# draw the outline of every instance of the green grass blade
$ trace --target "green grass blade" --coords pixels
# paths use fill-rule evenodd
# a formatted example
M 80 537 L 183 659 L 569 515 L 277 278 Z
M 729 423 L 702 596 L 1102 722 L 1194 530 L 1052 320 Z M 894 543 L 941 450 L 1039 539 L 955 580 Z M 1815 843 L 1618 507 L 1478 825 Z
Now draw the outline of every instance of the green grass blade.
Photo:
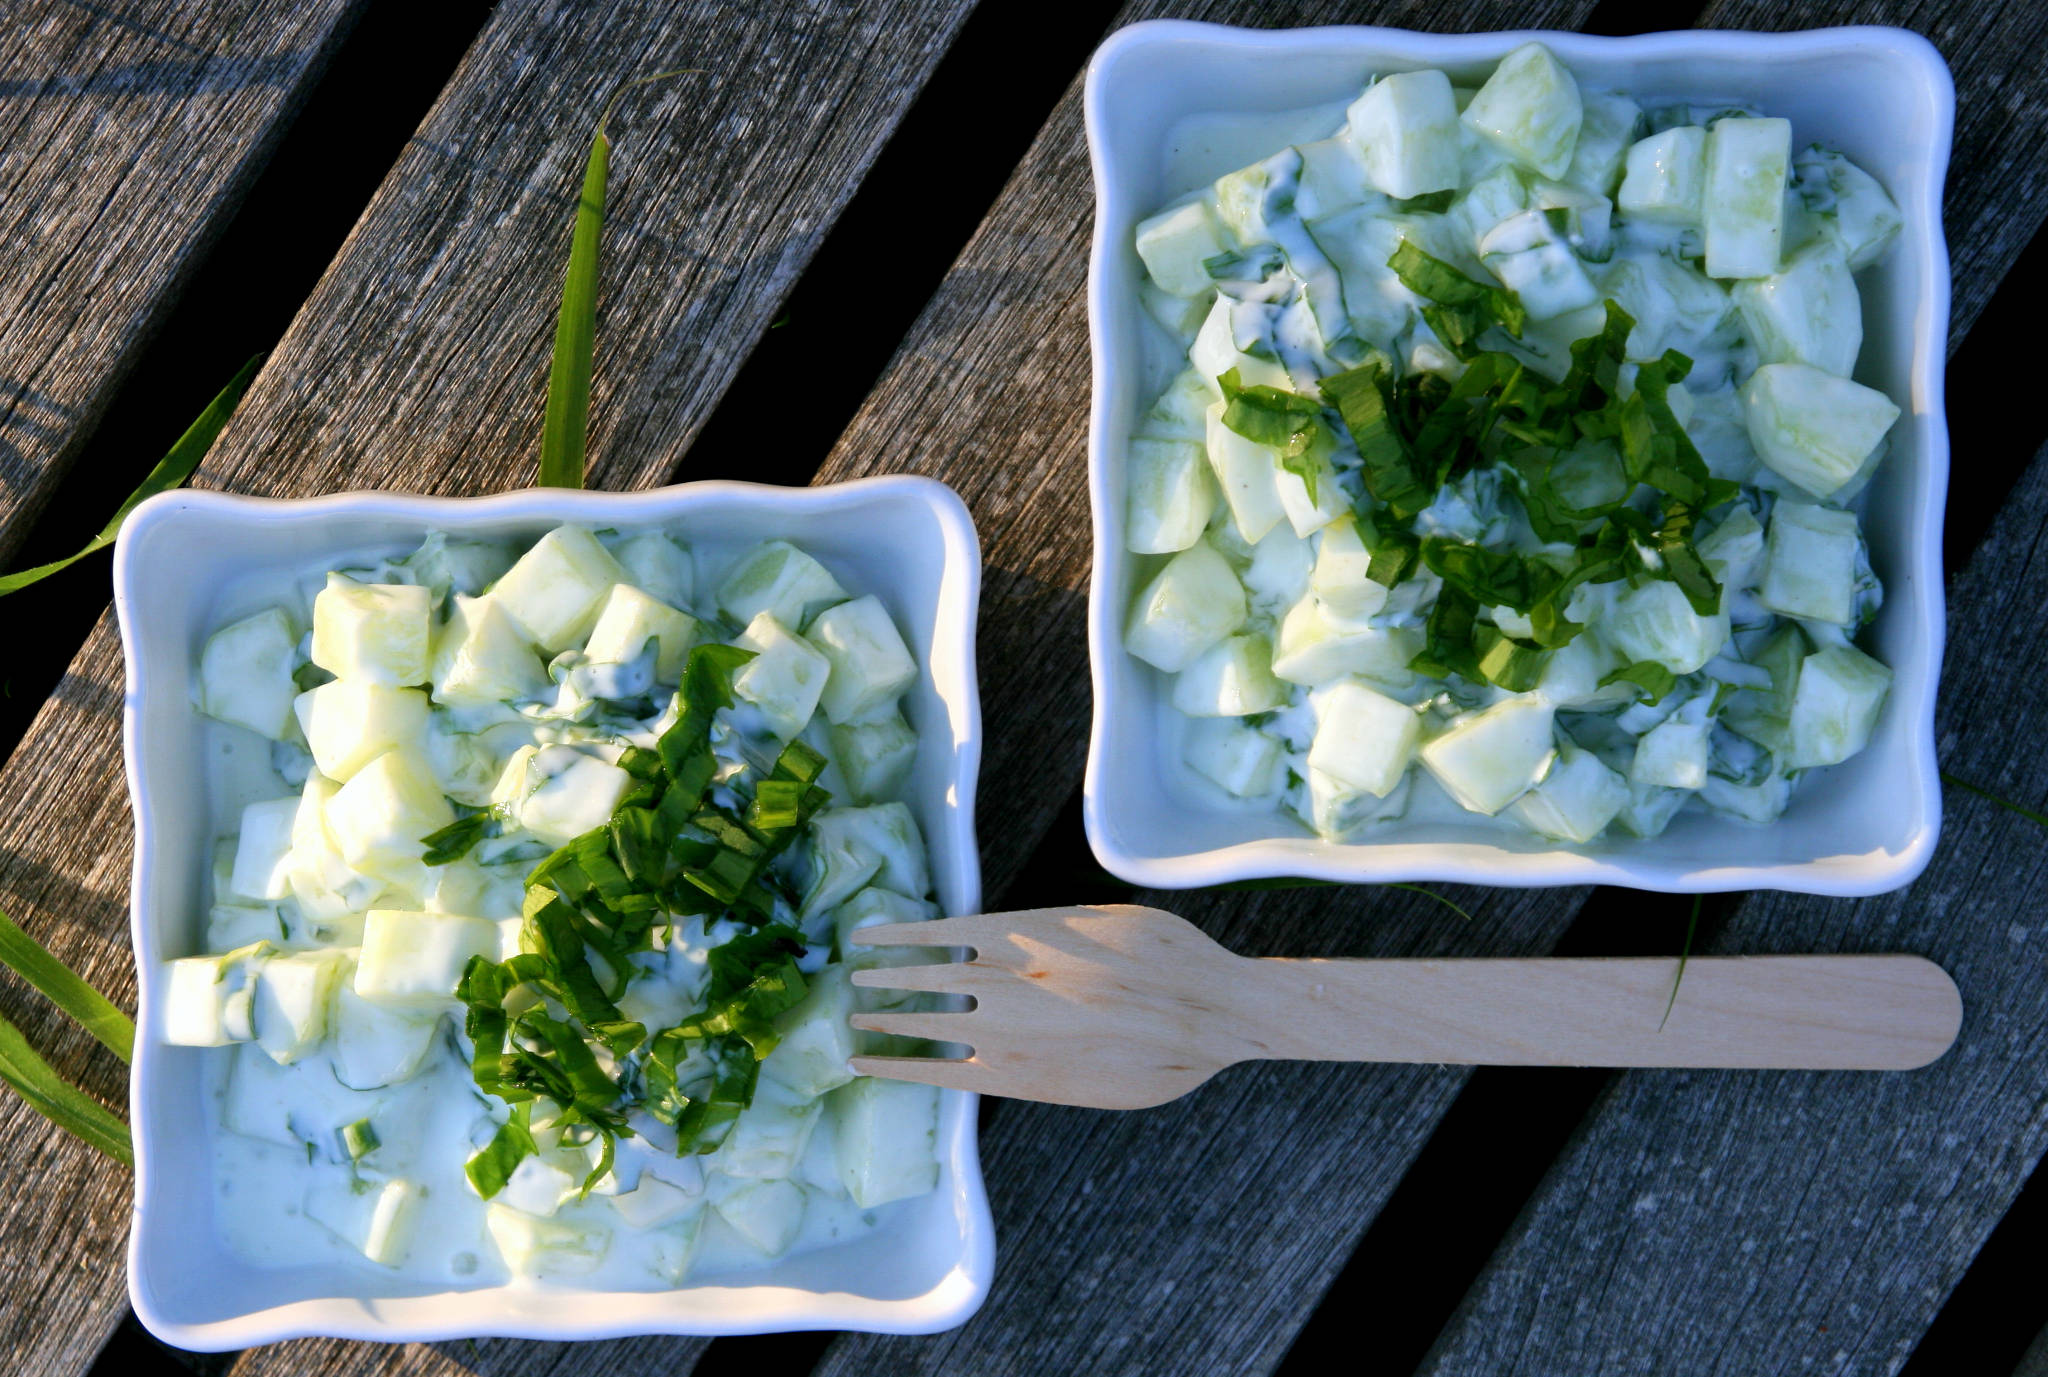
M 130 1168 L 135 1164 L 128 1126 L 112 1112 L 62 1078 L 37 1054 L 13 1023 L 0 1016 L 0 1079 L 16 1091 L 29 1105 L 59 1127 Z
M 1421 886 L 1404 883 L 1390 883 L 1387 887 L 1410 891 L 1427 897 L 1455 912 L 1469 923 L 1474 921 L 1473 916 L 1459 905 L 1434 891 Z
M 18 590 L 63 570 L 114 542 L 122 523 L 137 505 L 153 495 L 179 486 L 189 477 L 224 427 L 261 363 L 261 355 L 251 358 L 186 431 L 101 530 L 79 552 L 64 559 L 0 577 L 0 597 Z
M 610 146 L 602 119 L 593 140 L 577 208 L 548 387 L 537 485 L 570 488 L 584 487 L 586 434 L 593 363 L 595 314 L 598 285 L 598 258 Z
M 1984 788 L 1942 770 L 1939 777 L 1943 782 L 1975 794 L 2018 814 L 2039 825 L 2048 828 L 2048 815 L 2009 800 Z
M 135 1030 L 129 1017 L 0 911 L 0 960 L 57 1005 L 125 1063 L 131 1061 Z
M 1702 896 L 1695 893 L 1676 970 L 1663 1016 L 1660 1020 L 1659 1031 L 1663 1030 L 1674 1007 L 1676 998 L 1682 982 L 1695 936 L 1702 905 Z

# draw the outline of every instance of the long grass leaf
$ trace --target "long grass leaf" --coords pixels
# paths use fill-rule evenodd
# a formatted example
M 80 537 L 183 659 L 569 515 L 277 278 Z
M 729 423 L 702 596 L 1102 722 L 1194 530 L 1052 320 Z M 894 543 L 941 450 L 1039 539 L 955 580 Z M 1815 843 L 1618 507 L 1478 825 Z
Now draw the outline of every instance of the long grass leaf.
M 548 385 L 538 485 L 569 488 L 583 488 L 585 476 L 585 445 L 594 352 L 595 313 L 598 284 L 598 256 L 609 156 L 609 143 L 602 119 L 593 140 L 577 208 Z
M 251 358 L 186 431 L 134 492 L 124 501 L 104 527 L 79 552 L 63 559 L 0 577 L 0 596 L 20 590 L 68 567 L 113 543 L 124 520 L 145 499 L 178 486 L 192 473 L 224 427 L 261 363 L 261 355 Z
M 1694 940 L 1702 906 L 1702 895 L 1694 894 L 1693 900 L 1676 971 L 1659 1028 L 1660 1033 L 1667 1023 L 1682 983 L 1690 953 Z
M 125 1063 L 132 1059 L 135 1028 L 128 1016 L 0 911 L 0 960 L 57 1005 Z
M 2048 816 L 2039 811 L 2021 805 L 1977 785 L 1942 770 L 1940 777 L 1943 782 L 1975 794 L 2018 814 L 2043 827 L 2048 829 Z
M 129 1127 L 104 1106 L 62 1078 L 37 1054 L 13 1023 L 0 1016 L 0 1078 L 28 1104 L 60 1128 L 132 1169 L 134 1163 Z

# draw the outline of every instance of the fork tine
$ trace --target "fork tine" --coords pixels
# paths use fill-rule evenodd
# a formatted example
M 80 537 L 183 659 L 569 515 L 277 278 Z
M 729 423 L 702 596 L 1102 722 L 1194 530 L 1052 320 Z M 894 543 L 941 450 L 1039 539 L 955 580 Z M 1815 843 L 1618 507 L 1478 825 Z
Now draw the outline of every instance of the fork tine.
M 878 925 L 856 929 L 848 938 L 855 945 L 882 946 L 974 946 L 977 940 L 986 939 L 987 930 L 979 916 L 932 920 L 915 923 Z
M 923 1057 L 856 1056 L 849 1063 L 856 1075 L 880 1077 L 973 1092 L 986 1088 L 985 1069 L 970 1059 Z
M 943 1042 L 970 1042 L 968 1038 L 962 1036 L 965 1014 L 961 1012 L 885 1012 L 881 1013 L 856 1013 L 850 1016 L 851 1027 L 861 1031 L 897 1035 Z
M 852 984 L 857 987 L 947 993 L 968 992 L 967 987 L 974 982 L 974 968 L 963 962 L 939 962 L 930 964 L 857 969 L 852 972 Z

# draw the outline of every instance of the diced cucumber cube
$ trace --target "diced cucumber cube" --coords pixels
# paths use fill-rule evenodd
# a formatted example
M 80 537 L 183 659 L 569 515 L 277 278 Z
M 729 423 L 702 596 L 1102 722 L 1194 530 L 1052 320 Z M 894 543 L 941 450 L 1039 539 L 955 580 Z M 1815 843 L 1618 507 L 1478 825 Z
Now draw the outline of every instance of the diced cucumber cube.
M 448 1006 L 471 956 L 497 960 L 500 938 L 495 924 L 486 919 L 428 912 L 373 909 L 366 916 L 361 950 L 353 983 L 354 993 L 366 1000 L 413 1007 L 425 1013 Z
M 1583 118 L 1570 165 L 1561 180 L 1604 196 L 1613 196 L 1622 177 L 1625 161 L 1642 121 L 1642 110 L 1635 100 L 1623 93 L 1581 91 Z
M 701 1194 L 693 1195 L 649 1172 L 643 1170 L 635 1189 L 618 1193 L 611 1197 L 612 1206 L 626 1225 L 637 1229 L 651 1228 L 699 1211 L 703 1205 Z
M 824 1100 L 795 1090 L 779 1081 L 764 1077 L 758 1081 L 753 1103 L 742 1112 L 718 1154 L 718 1170 L 727 1176 L 740 1179 L 785 1179 L 794 1173 L 824 1107 Z
M 541 1155 L 531 1155 L 520 1161 L 493 1200 L 499 1204 L 527 1215 L 543 1218 L 553 1217 L 566 1201 L 577 1192 L 580 1182 L 577 1175 Z
M 817 615 L 807 637 L 831 666 L 820 701 L 828 719 L 834 723 L 858 721 L 893 707 L 899 697 L 917 679 L 918 667 L 890 615 L 879 599 L 871 595 L 835 606 Z
M 832 909 L 870 883 L 914 899 L 923 897 L 931 888 L 926 853 L 917 825 L 907 806 L 898 801 L 857 808 L 827 808 L 813 816 L 809 850 L 811 879 L 801 908 L 806 918 Z
M 1634 143 L 1627 152 L 1625 174 L 1616 196 L 1616 207 L 1624 216 L 1649 222 L 1692 226 L 1702 222 L 1708 131 L 1701 126 L 1678 126 L 1666 129 Z
M 1779 267 L 1792 128 L 1786 119 L 1729 117 L 1716 121 L 1708 131 L 1702 206 L 1706 274 L 1716 278 L 1755 278 L 1775 273 Z
M 1787 616 L 1845 626 L 1855 621 L 1857 604 L 1856 588 L 1863 543 L 1855 516 L 1849 512 L 1785 499 L 1773 509 L 1757 599 L 1765 607 Z
M 1783 774 L 1771 774 L 1754 784 L 1743 784 L 1711 774 L 1696 795 L 1714 811 L 1745 821 L 1760 824 L 1775 821 L 1784 811 L 1790 801 L 1791 781 Z
M 1570 168 L 1584 117 L 1583 104 L 1576 81 L 1543 44 L 1530 41 L 1506 55 L 1459 116 L 1466 126 L 1521 162 L 1553 179 L 1562 178 Z
M 658 531 L 649 531 L 630 536 L 613 544 L 610 552 L 627 574 L 630 583 L 651 598 L 672 608 L 687 608 L 694 594 L 694 569 L 690 554 L 673 540 Z
M 1187 724 L 1183 745 L 1184 757 L 1192 769 L 1234 796 L 1247 798 L 1264 797 L 1280 787 L 1281 746 L 1277 740 L 1232 718 L 1198 718 Z
M 251 1016 L 256 1041 L 279 1065 L 294 1063 L 318 1046 L 327 1035 L 336 991 L 348 970 L 350 955 L 338 948 L 274 954 L 258 968 Z
M 366 1182 L 360 1191 L 353 1180 L 323 1179 L 308 1189 L 304 1204 L 305 1214 L 372 1261 L 394 1269 L 402 1264 L 409 1251 L 420 1202 L 425 1196 L 425 1188 L 400 1178 L 381 1183 Z
M 513 562 L 513 553 L 508 543 L 499 541 L 451 540 L 441 531 L 430 532 L 418 549 L 394 566 L 408 575 L 406 580 L 429 588 L 437 605 L 446 601 L 451 593 L 476 597 L 503 575 Z
M 1273 710 L 1287 704 L 1288 690 L 1273 676 L 1271 642 L 1264 636 L 1253 632 L 1231 636 L 1202 654 L 1176 677 L 1172 700 L 1177 710 L 1195 717 L 1241 717 Z
M 1127 626 L 1126 647 L 1132 654 L 1163 671 L 1178 672 L 1244 624 L 1247 612 L 1244 590 L 1230 564 L 1204 540 L 1175 555 L 1140 593 Z
M 1537 180 L 1531 188 L 1531 209 L 1542 212 L 1554 230 L 1575 253 L 1589 260 L 1604 261 L 1613 253 L 1612 223 L 1613 206 L 1608 197 L 1565 183 Z
M 1696 790 L 1704 784 L 1707 772 L 1711 723 L 1702 715 L 1679 712 L 1645 732 L 1638 740 L 1628 776 L 1630 785 L 1676 789 Z
M 1742 389 L 1750 439 L 1765 465 L 1819 499 L 1832 497 L 1856 476 L 1900 415 L 1900 409 L 1881 392 L 1805 364 L 1779 363 L 1758 367 Z
M 1399 200 L 1458 187 L 1461 176 L 1461 155 L 1457 108 L 1448 77 L 1437 69 L 1392 74 L 1372 83 L 1347 111 L 1347 130 L 1363 154 L 1367 182 L 1384 194 Z
M 1630 784 L 1628 801 L 1617 814 L 1613 821 L 1632 836 L 1647 839 L 1661 835 L 1692 795 L 1692 791 Z
M 1513 165 L 1502 165 L 1472 184 L 1461 196 L 1448 214 L 1448 218 L 1459 222 L 1465 230 L 1470 252 L 1476 253 L 1480 242 L 1488 232 L 1501 223 L 1531 208 L 1530 173 Z
M 1206 203 L 1199 200 L 1166 210 L 1139 223 L 1136 233 L 1136 250 L 1153 282 L 1169 293 L 1181 297 L 1192 297 L 1207 291 L 1214 284 L 1204 265 L 1206 260 L 1227 252 L 1224 232 Z
M 799 629 L 813 612 L 846 599 L 847 593 L 830 572 L 808 554 L 786 541 L 770 540 L 756 547 L 733 566 L 718 590 L 718 607 L 734 624 L 749 625 L 765 612 L 786 628 Z
M 1556 761 L 1541 781 L 1511 804 L 1516 820 L 1546 836 L 1582 845 L 1596 839 L 1629 801 L 1629 785 L 1593 753 L 1569 744 L 1559 750 Z
M 205 949 L 210 953 L 226 953 L 259 941 L 282 941 L 286 934 L 278 906 L 272 905 L 216 904 L 209 911 Z
M 448 620 L 438 633 L 432 674 L 434 702 L 455 706 L 467 706 L 535 697 L 547 687 L 549 680 L 535 648 L 524 632 L 490 597 L 472 598 L 457 593 L 453 599 Z
M 1347 129 L 1329 138 L 1297 146 L 1302 162 L 1296 208 L 1305 219 L 1320 219 L 1362 204 L 1382 199 L 1372 180 L 1364 149 Z
M 1626 682 L 1603 686 L 1600 681 L 1618 665 L 1614 654 L 1593 634 L 1581 634 L 1551 653 L 1541 670 L 1535 691 L 1559 708 L 1592 709 L 1628 701 L 1635 693 Z
M 247 1041 L 255 1036 L 253 1013 L 255 988 L 262 965 L 272 957 L 276 948 L 269 941 L 259 941 L 222 955 L 181 958 L 167 963 L 162 1021 L 164 1041 L 172 1045 L 209 1047 Z
M 228 888 L 234 895 L 249 899 L 277 900 L 288 897 L 292 832 L 300 801 L 297 795 L 249 804 L 243 809 L 233 865 Z
M 585 640 L 612 585 L 629 580 L 626 572 L 590 531 L 578 525 L 563 525 L 547 533 L 532 545 L 491 589 L 492 600 L 549 656 L 578 646 Z
M 1554 706 L 1547 698 L 1535 693 L 1506 698 L 1482 710 L 1465 714 L 1420 748 L 1419 759 L 1453 800 L 1468 810 L 1493 816 L 1535 786 L 1551 768 L 1556 755 L 1553 730 Z
M 1833 242 L 1823 242 L 1803 249 L 1773 275 L 1738 282 L 1732 293 L 1762 363 L 1804 363 L 1844 378 L 1853 371 L 1863 336 L 1860 294 L 1845 256 Z
M 780 1040 L 761 1066 L 762 1077 L 787 1089 L 795 1098 L 813 1100 L 853 1078 L 847 1062 L 854 1053 L 854 1033 L 847 1021 L 854 1007 L 854 991 L 849 980 L 850 966 L 836 962 L 807 977 L 805 999 L 776 1017 L 775 1024 Z M 723 1154 L 729 1159 L 734 1151 L 729 1139 Z
M 1385 798 L 1404 778 L 1421 738 L 1421 721 L 1414 709 L 1353 680 L 1342 680 L 1317 691 L 1312 697 L 1317 726 L 1307 758 L 1308 765 L 1346 788 Z
M 1548 319 L 1595 304 L 1599 295 L 1576 254 L 1552 226 L 1547 211 L 1529 209 L 1500 223 L 1482 237 L 1479 247 L 1482 264 L 1519 297 L 1532 319 Z
M 356 993 L 351 982 L 342 982 L 335 994 L 333 1012 L 333 1057 L 336 1077 L 350 1089 L 371 1090 L 403 1082 L 416 1075 L 425 1061 L 440 1027 L 440 1010 L 421 1011 L 367 1000 Z
M 1796 187 L 1808 211 L 1821 217 L 1828 236 L 1842 249 L 1852 270 L 1859 270 L 1877 261 L 1898 235 L 1903 220 L 1893 199 L 1872 176 L 1839 153 L 1813 145 L 1793 157 Z
M 1207 412 L 1206 454 L 1237 528 L 1245 540 L 1256 545 L 1289 514 L 1281 496 L 1279 463 L 1274 450 L 1234 431 L 1224 423 L 1225 405 L 1218 401 Z
M 786 1179 L 753 1181 L 716 1199 L 714 1205 L 718 1213 L 737 1234 L 759 1252 L 769 1257 L 778 1257 L 788 1250 L 800 1230 L 806 1207 L 806 1198 L 801 1187 Z
M 1385 606 L 1390 589 L 1369 579 L 1372 556 L 1354 518 L 1341 518 L 1322 529 L 1309 586 L 1328 616 L 1344 620 L 1361 621 L 1377 613 Z
M 1838 764 L 1864 749 L 1880 714 L 1893 677 L 1891 669 L 1850 645 L 1828 647 L 1808 656 L 1801 667 L 1789 717 L 1790 752 L 1785 764 L 1789 770 Z
M 1137 438 L 1131 441 L 1127 474 L 1125 548 L 1140 554 L 1170 554 L 1186 548 L 1199 539 L 1214 512 L 1218 494 L 1211 476 L 1204 441 Z
M 1471 258 L 1472 241 L 1449 216 L 1424 214 L 1387 214 L 1376 205 L 1367 204 L 1319 223 L 1314 229 L 1340 275 L 1345 302 L 1355 333 L 1388 350 L 1413 322 L 1420 300 L 1393 272 L 1387 262 L 1405 238 L 1439 257 Z
M 1197 333 L 1207 316 L 1211 303 L 1210 293 L 1189 297 L 1176 296 L 1165 291 L 1148 279 L 1139 284 L 1139 298 L 1147 313 L 1178 342 L 1186 342 Z
M 1405 810 L 1411 792 L 1410 777 L 1404 774 L 1389 793 L 1383 797 L 1351 787 L 1312 767 L 1305 780 L 1309 824 L 1321 837 L 1342 842 L 1373 824 L 1398 818 Z
M 767 610 L 756 615 L 734 643 L 757 654 L 732 675 L 733 692 L 738 698 L 756 705 L 773 733 L 784 742 L 796 738 L 815 712 L 831 672 L 831 662 L 816 647 Z
M 1295 203 L 1302 163 L 1300 152 L 1289 147 L 1216 180 L 1213 191 L 1217 218 L 1242 244 L 1250 245 L 1274 241 L 1277 231 L 1284 223 L 1297 218 Z
M 1386 628 L 1333 619 L 1313 593 L 1295 604 L 1283 618 L 1275 645 L 1273 672 L 1279 679 L 1316 688 L 1348 675 L 1358 675 L 1386 687 L 1400 689 L 1411 685 L 1415 677 L 1407 665 L 1422 648 L 1423 638 L 1418 629 L 1403 627 Z
M 286 610 L 272 607 L 225 626 L 211 635 L 201 653 L 197 706 L 205 715 L 248 728 L 272 740 L 284 740 L 293 728 L 293 704 L 298 692 L 293 676 L 298 663 L 299 637 Z
M 899 712 L 875 720 L 833 725 L 829 731 L 833 755 L 848 786 L 851 802 L 864 804 L 881 801 L 898 792 L 907 779 L 916 756 L 917 736 Z
M 1181 440 L 1202 444 L 1206 442 L 1208 409 L 1218 398 L 1217 387 L 1192 366 L 1181 371 L 1140 420 L 1137 435 L 1147 439 Z
M 1676 583 L 1659 578 L 1629 589 L 1616 597 L 1606 619 L 1600 625 L 1600 634 L 1625 662 L 1654 661 L 1681 675 L 1695 672 L 1712 659 L 1728 641 L 1731 625 L 1726 614 L 1700 616 Z
M 1326 457 L 1314 463 L 1317 477 L 1314 498 L 1309 495 L 1307 482 L 1301 475 L 1282 466 L 1275 474 L 1275 484 L 1286 519 L 1297 537 L 1305 539 L 1334 521 L 1353 513 L 1353 509 L 1338 483 L 1334 467 Z
M 494 1202 L 486 1210 L 486 1227 L 504 1262 L 516 1277 L 578 1276 L 596 1270 L 609 1248 L 611 1230 L 582 1218 L 578 1220 L 539 1218 Z
M 630 583 L 615 584 L 606 597 L 583 651 L 591 662 L 622 664 L 638 659 L 651 640 L 655 646 L 654 676 L 659 683 L 679 684 L 690 649 L 699 636 L 696 619 L 654 598 Z
M 331 780 L 345 782 L 373 760 L 399 747 L 417 753 L 431 708 L 426 693 L 413 688 L 395 688 L 368 681 L 336 679 L 300 694 L 294 708 L 318 771 Z
M 356 771 L 327 804 L 325 818 L 327 832 L 344 862 L 355 871 L 404 883 L 418 881 L 425 836 L 455 822 L 455 812 L 423 764 L 409 751 L 393 749 Z
M 1189 352 L 1191 367 L 1212 386 L 1227 372 L 1236 371 L 1243 386 L 1270 385 L 1285 388 L 1292 386 L 1289 374 L 1273 353 L 1269 337 L 1273 312 L 1269 304 L 1255 301 L 1240 302 L 1226 296 L 1219 296 L 1207 315 Z
M 939 1095 L 935 1087 L 862 1076 L 833 1092 L 830 1099 L 842 1183 L 858 1208 L 867 1209 L 928 1192 L 937 1186 L 939 1173 L 936 1144 Z
M 1692 341 L 1713 331 L 1731 309 L 1728 289 L 1677 261 L 1660 253 L 1621 253 L 1601 276 L 1600 291 L 1623 307 L 1636 323 L 1625 346 L 1628 359 L 1643 361 L 1659 358 L 1668 348 L 1694 347 Z
M 551 846 L 560 846 L 608 821 L 634 780 L 625 770 L 570 746 L 523 747 L 509 759 L 492 799 L 524 828 Z
M 1723 588 L 1723 611 L 1727 612 L 1730 601 L 1736 593 L 1750 589 L 1755 585 L 1764 559 L 1765 541 L 1763 528 L 1750 508 L 1738 504 L 1705 536 L 1698 540 L 1696 548 Z
M 326 587 L 314 598 L 311 661 L 339 677 L 361 679 L 396 687 L 421 684 L 427 680 L 434 597 L 428 588 L 416 585 L 359 583 L 340 573 L 328 573 Z
M 385 881 L 355 872 L 343 861 L 325 824 L 325 809 L 340 787 L 316 772 L 308 777 L 294 821 L 289 877 L 292 894 L 302 916 L 318 931 L 347 923 L 387 887 Z

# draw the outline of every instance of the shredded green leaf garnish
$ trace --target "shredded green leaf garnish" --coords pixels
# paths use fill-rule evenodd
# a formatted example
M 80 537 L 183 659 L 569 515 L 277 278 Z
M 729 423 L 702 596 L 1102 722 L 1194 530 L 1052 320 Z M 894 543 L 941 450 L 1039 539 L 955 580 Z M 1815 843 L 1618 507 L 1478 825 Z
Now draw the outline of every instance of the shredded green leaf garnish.
M 260 365 L 261 356 L 252 357 L 212 401 L 136 489 L 127 497 L 104 527 L 77 553 L 59 560 L 0 577 L 0 596 L 18 591 L 68 567 L 113 543 L 126 517 L 147 498 L 179 486 L 190 476 L 227 422 Z

